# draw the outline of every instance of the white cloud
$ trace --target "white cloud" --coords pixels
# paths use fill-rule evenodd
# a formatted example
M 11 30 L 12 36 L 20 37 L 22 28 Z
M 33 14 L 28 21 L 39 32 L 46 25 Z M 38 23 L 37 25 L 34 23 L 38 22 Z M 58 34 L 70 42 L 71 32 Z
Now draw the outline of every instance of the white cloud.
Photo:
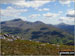
M 6 16 L 14 16 L 19 15 L 23 12 L 27 12 L 29 10 L 25 9 L 16 9 L 9 6 L 10 7 L 8 7 L 5 9 L 1 9 L 1 15 Z
M 19 19 L 20 17 L 23 21 L 27 20 L 27 18 L 22 16 L 19 16 Z
M 43 14 L 44 17 L 48 17 L 48 18 L 52 17 L 56 17 L 60 15 L 59 14 L 53 13 L 48 12 L 48 13 Z
M 72 18 L 68 17 L 70 18 L 66 17 L 60 17 L 60 19 L 66 20 L 70 20 Z
M 64 23 L 72 25 L 74 25 L 74 21 L 75 13 L 74 12 L 75 10 L 71 9 L 69 11 L 68 9 L 65 15 L 67 16 L 60 16 L 59 19 L 60 20 Z
M 67 14 L 67 17 L 75 17 L 75 10 L 68 10 L 66 14 Z
M 68 5 L 66 6 L 71 7 L 71 3 L 73 2 L 75 2 L 75 0 L 59 0 L 59 3 L 63 5 Z M 74 4 L 75 3 L 73 3 L 73 4 Z
M 33 14 L 28 17 L 30 18 L 36 18 L 42 15 L 38 14 Z
M 58 1 L 62 4 L 70 4 L 71 0 L 60 0 Z
M 3 4 L 11 4 L 20 6 L 25 7 L 33 7 L 34 8 L 42 6 L 47 3 L 49 2 L 56 1 L 54 0 L 46 0 L 48 1 L 39 0 L 41 1 L 37 0 L 28 1 L 26 0 L 1 0 L 0 3 Z
M 75 0 L 59 0 L 59 3 L 64 4 L 70 4 L 71 2 L 75 2 Z
M 1 17 L 8 17 L 12 18 L 10 17 L 15 18 L 23 18 L 25 17 L 21 16 L 21 13 L 29 11 L 26 9 L 16 9 L 12 7 L 8 6 L 10 7 L 8 7 L 5 9 L 1 9 Z
M 57 0 L 44 0 L 46 1 L 42 0 L 0 0 L 0 4 L 11 4 L 22 7 L 30 7 L 37 8 L 44 5 L 45 4 L 46 4 L 50 2 L 55 2 Z M 68 6 L 71 2 L 75 2 L 75 0 L 58 0 L 59 3 L 64 4 L 68 4 Z
M 58 11 L 59 14 L 62 14 L 64 12 L 62 11 Z
M 41 11 L 49 11 L 51 9 L 47 8 L 38 9 L 40 8 L 36 9 L 36 10 Z
M 60 17 L 60 18 L 63 22 L 67 24 L 74 25 L 74 18 L 68 17 Z

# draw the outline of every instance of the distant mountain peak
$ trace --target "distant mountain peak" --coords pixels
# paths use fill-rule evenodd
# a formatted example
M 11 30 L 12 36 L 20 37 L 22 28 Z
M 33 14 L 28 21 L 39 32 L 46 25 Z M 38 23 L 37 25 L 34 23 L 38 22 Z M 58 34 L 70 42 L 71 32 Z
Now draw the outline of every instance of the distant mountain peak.
M 35 21 L 37 22 L 33 22 L 36 23 L 44 23 L 40 21 Z
M 11 20 L 14 21 L 23 21 L 19 18 L 17 19 Z
M 70 24 L 64 23 L 60 23 L 56 25 L 62 25 L 69 26 L 67 25 L 71 26 L 75 26 Z
M 67 25 L 69 24 L 61 23 L 59 24 L 57 25 Z

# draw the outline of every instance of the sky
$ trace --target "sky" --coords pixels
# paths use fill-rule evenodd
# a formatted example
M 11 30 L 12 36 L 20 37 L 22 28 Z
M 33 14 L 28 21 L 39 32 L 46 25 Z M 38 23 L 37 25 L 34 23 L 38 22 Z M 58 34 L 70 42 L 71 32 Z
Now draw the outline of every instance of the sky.
M 74 8 L 75 0 L 0 0 L 0 5 L 1 9 L 0 7 L 1 15 L 0 14 L 1 21 L 6 21 L 20 18 L 21 19 L 25 21 L 35 22 L 36 21 L 41 21 L 47 24 L 55 24 L 53 25 L 57 24 L 62 23 L 73 25 L 74 23 L 75 12 L 74 14 L 75 9 Z

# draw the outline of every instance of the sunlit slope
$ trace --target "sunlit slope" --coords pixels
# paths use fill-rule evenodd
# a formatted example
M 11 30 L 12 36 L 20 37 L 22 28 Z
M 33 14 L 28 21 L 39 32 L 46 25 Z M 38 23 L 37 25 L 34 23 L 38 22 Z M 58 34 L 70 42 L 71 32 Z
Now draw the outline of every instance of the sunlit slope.
M 65 31 L 64 31 L 61 29 L 57 28 L 52 25 L 48 25 L 43 23 L 39 21 L 35 22 L 31 22 L 23 21 L 20 19 L 17 19 L 9 21 L 1 22 L 1 29 L 2 33 L 12 34 L 13 35 L 17 35 L 21 37 L 21 39 L 28 40 L 32 40 L 48 43 L 46 42 L 53 44 L 62 44 L 73 45 L 74 43 L 74 36 L 70 34 Z

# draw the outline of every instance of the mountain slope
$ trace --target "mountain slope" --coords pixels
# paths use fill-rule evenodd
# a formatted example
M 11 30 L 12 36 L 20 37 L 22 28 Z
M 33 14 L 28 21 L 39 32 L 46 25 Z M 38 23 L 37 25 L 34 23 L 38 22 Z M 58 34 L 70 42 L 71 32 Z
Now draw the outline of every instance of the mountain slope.
M 14 35 L 18 35 L 22 38 L 20 39 L 27 40 L 31 40 L 43 42 L 47 42 L 56 44 L 59 43 L 57 44 L 62 44 L 73 43 L 74 39 L 73 35 L 70 34 L 64 31 L 59 29 L 59 28 L 54 27 L 53 25 L 49 25 L 48 27 L 48 25 L 43 23 L 39 21 L 35 22 L 31 22 L 23 21 L 20 19 L 16 19 L 14 20 L 13 20 L 5 22 L 1 22 L 1 25 L 2 33 L 6 33 Z
M 56 26 L 56 27 L 62 29 L 71 34 L 74 34 L 74 25 L 69 25 L 62 23 L 57 25 Z
M 68 45 L 64 45 L 52 44 L 39 42 L 35 41 L 27 40 L 22 40 L 19 38 L 16 37 L 18 36 L 14 36 L 9 34 L 10 35 L 6 34 L 0 34 L 0 38 L 1 42 L 0 40 L 1 44 L 1 49 L 0 50 L 1 50 L 0 54 L 2 54 L 2 56 L 11 55 L 9 56 L 14 55 L 58 55 L 59 56 L 59 51 L 66 51 L 64 50 L 69 51 L 74 51 L 74 47 L 69 45 L 68 47 Z M 14 37 L 17 39 L 12 38 Z

